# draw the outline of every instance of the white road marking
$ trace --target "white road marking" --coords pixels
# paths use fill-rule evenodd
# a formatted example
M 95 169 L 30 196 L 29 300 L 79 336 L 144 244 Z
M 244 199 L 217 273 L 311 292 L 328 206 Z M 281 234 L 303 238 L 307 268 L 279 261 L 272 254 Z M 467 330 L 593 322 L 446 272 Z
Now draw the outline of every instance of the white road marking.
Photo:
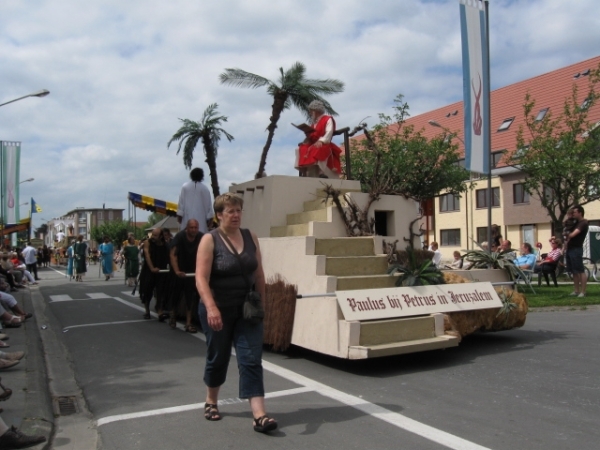
M 86 293 L 87 297 L 85 298 L 79 298 L 75 299 L 70 296 L 66 294 L 56 295 L 50 295 L 50 303 L 58 302 L 71 301 L 77 301 L 95 299 L 113 299 L 115 298 L 107 294 L 101 293 Z
M 54 271 L 60 274 L 66 276 L 64 277 L 68 277 L 66 273 L 66 267 L 64 270 L 60 271 L 55 269 L 50 266 L 47 268 L 49 268 Z
M 94 299 L 109 298 L 113 298 L 113 297 L 107 294 L 101 293 L 86 293 L 86 296 L 87 294 L 89 298 Z
M 140 412 L 108 416 L 97 420 L 96 422 L 97 426 L 105 425 L 113 422 L 140 418 L 166 414 L 177 413 L 201 409 L 205 406 L 205 402 L 164 408 Z M 272 398 L 298 394 L 308 392 L 312 389 L 306 388 L 295 388 L 293 389 L 285 390 L 266 394 L 266 398 Z M 218 400 L 218 405 L 241 403 L 248 401 L 237 398 Z
M 70 295 L 64 294 L 60 294 L 62 295 L 50 295 L 49 297 L 51 302 L 68 301 L 74 300 Z
M 117 325 L 131 323 L 142 322 L 146 322 L 146 320 L 144 319 L 136 319 L 138 320 L 117 321 L 109 322 L 95 323 L 75 325 L 70 326 L 63 328 L 63 332 L 65 332 L 71 329 L 76 328 L 81 328 L 97 326 L 112 325 Z
M 454 435 L 422 423 L 374 404 L 356 396 L 338 390 L 319 382 L 277 365 L 263 359 L 263 368 L 268 371 L 278 376 L 301 386 L 302 387 L 280 392 L 308 392 L 313 391 L 346 405 L 354 408 L 368 415 L 432 441 L 455 450 L 491 450 L 487 448 Z M 203 407 L 204 403 L 186 405 L 149 411 L 106 417 L 97 421 L 98 426 L 111 422 L 198 409 Z M 142 307 L 133 304 L 117 297 L 112 298 L 132 308 L 144 311 Z M 205 340 L 204 334 L 192 334 L 194 338 Z M 278 393 L 266 394 L 267 398 L 276 397 Z M 183 328 L 179 323 L 177 328 Z

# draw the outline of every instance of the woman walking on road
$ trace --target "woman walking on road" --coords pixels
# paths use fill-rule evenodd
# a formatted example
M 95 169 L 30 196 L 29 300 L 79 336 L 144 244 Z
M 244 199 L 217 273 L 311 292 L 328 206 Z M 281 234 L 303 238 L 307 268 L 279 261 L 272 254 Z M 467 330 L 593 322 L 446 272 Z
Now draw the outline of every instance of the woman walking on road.
M 267 415 L 265 409 L 262 358 L 263 334 L 263 323 L 244 319 L 243 308 L 246 296 L 251 286 L 263 299 L 265 294 L 265 282 L 258 239 L 250 230 L 240 228 L 242 215 L 243 199 L 228 193 L 215 198 L 214 208 L 219 224 L 218 228 L 203 236 L 198 250 L 196 269 L 196 284 L 201 297 L 199 308 L 200 321 L 206 334 L 207 351 L 204 381 L 207 386 L 205 409 L 205 418 L 210 421 L 221 420 L 221 416 L 217 406 L 220 387 L 225 381 L 233 343 L 235 349 L 239 372 L 239 397 L 248 399 L 253 415 L 253 426 L 255 431 L 264 433 L 277 429 L 277 421 Z
M 113 275 L 113 265 L 114 251 L 114 247 L 109 237 L 105 235 L 104 242 L 99 246 L 99 250 L 102 257 L 102 270 L 105 277 L 105 281 L 108 281 Z
M 125 259 L 125 271 L 127 282 L 130 287 L 134 285 L 137 277 L 139 273 L 139 250 L 136 244 L 134 236 L 130 235 L 127 240 L 123 248 L 123 256 Z
M 83 235 L 79 234 L 76 242 L 73 246 L 74 262 L 75 271 L 76 275 L 76 281 L 83 282 L 83 277 L 87 271 L 87 259 L 89 248 L 87 244 L 83 240 Z

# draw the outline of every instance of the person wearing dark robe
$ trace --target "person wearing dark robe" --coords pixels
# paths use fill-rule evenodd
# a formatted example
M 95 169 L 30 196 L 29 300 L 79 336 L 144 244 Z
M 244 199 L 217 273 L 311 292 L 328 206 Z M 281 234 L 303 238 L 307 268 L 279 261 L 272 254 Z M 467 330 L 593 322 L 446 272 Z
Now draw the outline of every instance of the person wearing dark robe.
M 83 241 L 83 235 L 79 234 L 77 238 L 77 242 L 73 246 L 74 267 L 76 276 L 76 281 L 82 282 L 86 272 L 87 272 L 87 260 L 89 248 L 87 243 Z

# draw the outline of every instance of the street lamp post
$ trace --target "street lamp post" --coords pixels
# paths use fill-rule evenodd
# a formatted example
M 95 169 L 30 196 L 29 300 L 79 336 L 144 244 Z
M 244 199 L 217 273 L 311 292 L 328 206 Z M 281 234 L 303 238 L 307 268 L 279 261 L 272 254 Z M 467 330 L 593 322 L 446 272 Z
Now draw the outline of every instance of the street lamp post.
M 4 212 L 4 173 L 2 147 L 0 147 L 0 230 L 2 241 L 4 240 L 4 225 L 5 221 Z M 0 107 L 12 103 L 31 97 L 45 97 L 51 93 L 46 89 L 42 89 L 42 90 L 34 92 L 18 98 L 5 102 L 0 104 Z M 24 180 L 27 181 L 33 181 L 33 177 L 32 179 Z
M 19 101 L 26 98 L 33 97 L 44 97 L 50 94 L 50 91 L 49 91 L 45 89 L 38 91 L 6 102 L 0 104 L 0 107 L 5 105 Z
M 449 136 L 454 137 L 456 137 L 466 148 L 466 145 L 463 139 L 455 132 L 451 132 L 451 130 L 446 127 L 443 126 L 437 122 L 433 120 L 429 120 L 428 122 L 431 126 L 440 128 L 446 132 Z

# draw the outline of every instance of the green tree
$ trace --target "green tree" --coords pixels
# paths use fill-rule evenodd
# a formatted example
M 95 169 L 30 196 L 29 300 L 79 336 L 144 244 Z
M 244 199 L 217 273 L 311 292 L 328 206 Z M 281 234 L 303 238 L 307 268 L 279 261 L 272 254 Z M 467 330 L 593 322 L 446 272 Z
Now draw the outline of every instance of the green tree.
M 151 227 L 162 220 L 167 216 L 156 212 L 153 212 L 148 216 L 146 229 Z
M 538 197 L 552 221 L 554 232 L 561 232 L 567 213 L 573 206 L 579 204 L 583 205 L 600 199 L 600 128 L 597 124 L 591 124 L 588 119 L 590 109 L 596 104 L 599 96 L 595 89 L 600 77 L 600 66 L 590 76 L 589 88 L 582 99 L 575 84 L 569 98 L 565 99 L 562 111 L 555 113 L 549 110 L 543 119 L 536 121 L 535 108 L 535 100 L 527 93 L 524 104 L 525 126 L 520 127 L 517 134 L 517 151 L 507 157 L 508 164 L 517 167 L 525 174 L 524 187 L 529 194 Z
M 193 154 L 199 140 L 201 140 L 206 158 L 206 162 L 209 168 L 212 189 L 214 198 L 220 195 L 216 161 L 220 139 L 224 135 L 230 142 L 235 138 L 220 126 L 229 119 L 225 116 L 219 116 L 217 111 L 218 105 L 214 103 L 206 108 L 200 121 L 196 122 L 188 119 L 179 119 L 183 124 L 167 144 L 168 149 L 173 142 L 179 142 L 177 153 L 178 155 L 183 145 L 183 159 L 185 167 L 190 169 L 192 165 Z
M 140 238 L 143 234 L 143 230 L 139 230 L 132 226 L 126 221 L 120 220 L 113 220 L 115 221 L 106 222 L 96 227 L 92 227 L 90 232 L 91 238 L 99 243 L 103 241 L 104 237 L 107 236 L 111 239 L 115 247 L 119 248 L 126 239 L 129 233 L 133 232 L 136 238 Z
M 366 124 L 359 125 L 364 129 L 364 138 L 354 140 L 351 145 L 351 160 L 353 177 L 361 182 L 362 189 L 369 194 L 371 200 L 367 207 L 367 212 L 372 202 L 382 195 L 399 195 L 419 202 L 445 194 L 460 195 L 468 190 L 469 171 L 459 165 L 460 156 L 457 145 L 452 143 L 451 137 L 443 136 L 427 139 L 423 134 L 423 130 L 415 131 L 414 126 L 405 126 L 405 120 L 408 116 L 409 107 L 400 94 L 394 99 L 393 116 L 379 114 L 380 123 L 368 131 Z M 421 218 L 419 217 L 410 224 L 410 237 L 406 240 L 412 248 L 414 238 L 423 234 L 413 232 L 413 226 Z
M 271 145 L 278 121 L 283 111 L 289 109 L 294 105 L 309 118 L 308 105 L 314 100 L 322 101 L 327 112 L 333 115 L 337 114 L 328 102 L 320 96 L 343 92 L 345 83 L 335 79 L 329 79 L 321 80 L 305 78 L 306 66 L 300 62 L 296 62 L 286 71 L 280 68 L 280 76 L 277 83 L 261 76 L 236 68 L 228 68 L 220 76 L 220 83 L 237 87 L 257 89 L 265 86 L 269 95 L 273 97 L 272 111 L 269 125 L 267 126 L 268 134 L 266 143 L 262 151 L 260 162 L 255 178 L 261 178 L 265 170 L 267 154 Z

